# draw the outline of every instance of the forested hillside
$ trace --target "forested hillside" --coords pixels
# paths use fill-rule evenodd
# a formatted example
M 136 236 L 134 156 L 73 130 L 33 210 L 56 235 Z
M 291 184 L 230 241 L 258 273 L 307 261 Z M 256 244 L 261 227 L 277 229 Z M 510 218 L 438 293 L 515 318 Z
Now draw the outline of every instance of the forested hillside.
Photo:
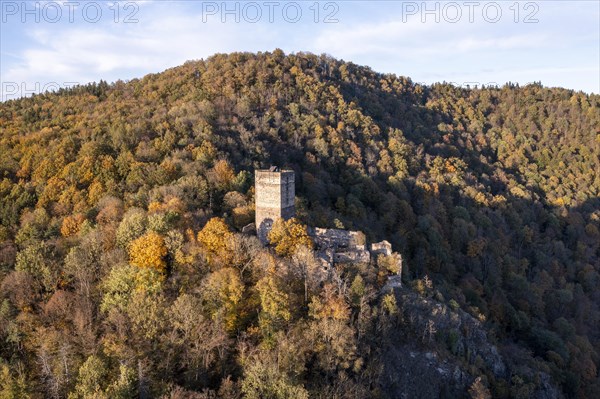
M 291 56 L 277 50 L 272 53 L 218 55 L 127 82 L 101 83 L 0 103 L 0 398 L 120 398 L 134 397 L 197 398 L 394 398 L 400 388 L 389 385 L 394 363 L 388 355 L 404 345 L 432 353 L 464 369 L 465 381 L 440 393 L 447 397 L 550 398 L 548 384 L 568 398 L 600 398 L 600 96 L 534 84 L 466 89 L 444 84 L 425 86 L 326 56 L 299 53 Z M 427 305 L 433 301 L 480 324 L 507 366 L 500 372 L 466 346 L 467 324 L 446 328 L 424 310 L 414 313 L 412 294 L 381 290 L 391 269 L 383 256 L 369 264 L 339 265 L 330 276 L 322 276 L 307 238 L 290 232 L 303 230 L 302 226 L 279 226 L 285 250 L 275 252 L 239 230 L 254 219 L 253 170 L 273 164 L 296 170 L 297 219 L 304 225 L 362 230 L 370 241 L 387 239 L 404 258 L 403 280 Z

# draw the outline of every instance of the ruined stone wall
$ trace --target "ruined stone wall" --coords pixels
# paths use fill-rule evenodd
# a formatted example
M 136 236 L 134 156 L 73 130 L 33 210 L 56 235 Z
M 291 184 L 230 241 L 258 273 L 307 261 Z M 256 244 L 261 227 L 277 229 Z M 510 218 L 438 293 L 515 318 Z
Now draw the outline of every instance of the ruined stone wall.
M 340 229 L 332 229 L 318 228 L 319 227 L 309 229 L 309 233 L 312 237 L 318 249 L 319 248 L 359 248 L 365 245 L 366 239 L 363 233 L 359 231 L 352 231 Z
M 263 243 L 267 243 L 267 235 L 271 228 L 274 221 L 278 218 L 288 219 L 295 216 L 295 179 L 294 172 L 286 170 L 281 171 L 255 170 L 255 219 L 257 234 L 259 238 Z
M 371 246 L 371 252 L 374 254 L 383 254 L 389 257 L 392 253 L 392 248 L 391 243 L 385 240 L 382 241 L 377 243 L 372 243 Z
M 370 254 L 367 248 L 365 234 L 359 231 L 352 231 L 340 229 L 328 229 L 318 228 L 309 228 L 309 234 L 312 238 L 316 246 L 318 254 L 328 254 L 331 252 L 334 256 L 321 256 L 322 260 L 329 261 L 329 265 L 335 263 L 347 263 L 351 262 L 370 263 Z

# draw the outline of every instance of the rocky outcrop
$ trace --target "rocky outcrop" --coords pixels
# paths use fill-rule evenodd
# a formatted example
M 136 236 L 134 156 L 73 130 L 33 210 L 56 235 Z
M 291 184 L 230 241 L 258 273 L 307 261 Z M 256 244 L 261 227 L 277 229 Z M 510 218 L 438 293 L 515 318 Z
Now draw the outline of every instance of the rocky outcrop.
M 242 228 L 242 233 L 250 235 L 251 234 L 256 234 L 256 227 L 255 223 L 249 223 Z
M 413 329 L 417 335 L 431 327 L 444 336 L 445 340 L 450 341 L 451 349 L 456 356 L 464 358 L 469 362 L 483 361 L 487 368 L 491 370 L 496 377 L 502 378 L 506 377 L 507 369 L 505 364 L 496 347 L 488 341 L 486 332 L 480 321 L 461 309 L 453 310 L 448 306 L 431 298 L 424 298 L 414 291 L 407 289 L 396 289 L 397 296 L 404 312 L 405 319 L 410 321 Z
M 474 381 L 484 373 L 491 373 L 497 379 L 510 380 L 512 372 L 510 364 L 503 357 L 499 349 L 489 341 L 485 328 L 481 321 L 460 309 L 455 309 L 433 298 L 427 298 L 408 288 L 389 287 L 396 297 L 401 322 L 391 335 L 393 336 L 383 349 L 383 371 L 380 382 L 387 397 L 410 398 L 468 397 L 467 391 Z M 541 382 L 529 397 L 539 399 L 556 399 L 563 398 L 559 391 L 551 382 L 550 375 L 537 371 L 536 376 Z
M 465 397 L 467 389 L 475 379 L 463 369 L 460 364 L 452 359 L 442 359 L 433 351 L 429 351 L 409 344 L 405 345 L 392 346 L 386 349 L 383 356 L 384 370 L 381 381 L 383 390 L 387 393 L 387 397 L 403 399 L 424 398 L 438 398 L 442 397 L 455 398 Z
M 387 292 L 395 288 L 397 288 L 402 287 L 402 283 L 401 274 L 396 274 L 398 275 L 389 276 L 387 281 L 383 288 L 382 288 L 381 292 Z

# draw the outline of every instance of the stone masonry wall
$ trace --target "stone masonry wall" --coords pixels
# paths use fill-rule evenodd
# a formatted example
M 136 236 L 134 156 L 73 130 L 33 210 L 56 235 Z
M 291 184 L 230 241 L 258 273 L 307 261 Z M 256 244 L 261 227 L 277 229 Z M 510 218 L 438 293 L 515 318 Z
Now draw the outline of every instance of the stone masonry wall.
M 288 219 L 295 216 L 295 177 L 293 171 L 285 170 L 281 171 L 255 170 L 255 219 L 257 234 L 259 238 L 263 243 L 267 243 L 267 235 L 271 228 L 274 221 L 278 218 Z

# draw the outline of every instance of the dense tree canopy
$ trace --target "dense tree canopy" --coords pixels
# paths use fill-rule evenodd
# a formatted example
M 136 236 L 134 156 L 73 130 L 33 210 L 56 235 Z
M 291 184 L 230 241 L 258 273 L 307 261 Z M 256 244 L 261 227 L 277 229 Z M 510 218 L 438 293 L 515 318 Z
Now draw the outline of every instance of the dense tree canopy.
M 461 365 L 471 378 L 463 394 L 480 397 L 525 397 L 547 386 L 545 375 L 567 397 L 600 398 L 600 132 L 600 96 L 540 85 L 460 88 L 447 84 L 419 85 L 402 76 L 383 74 L 326 55 L 269 53 L 218 55 L 127 82 L 97 83 L 0 103 L 0 397 L 221 397 L 394 397 L 381 378 L 386 374 L 385 349 L 411 341 Z M 378 294 L 391 270 L 384 257 L 368 265 L 346 264 L 321 277 L 310 247 L 301 224 L 277 226 L 274 252 L 238 231 L 253 218 L 253 170 L 273 163 L 296 171 L 297 217 L 306 225 L 363 230 L 370 240 L 388 239 L 404 258 L 403 279 L 422 296 L 465 311 L 479 320 L 505 360 L 509 372 L 500 376 L 483 360 L 461 347 L 459 337 L 467 331 L 437 329 L 431 319 L 421 330 L 392 293 Z

